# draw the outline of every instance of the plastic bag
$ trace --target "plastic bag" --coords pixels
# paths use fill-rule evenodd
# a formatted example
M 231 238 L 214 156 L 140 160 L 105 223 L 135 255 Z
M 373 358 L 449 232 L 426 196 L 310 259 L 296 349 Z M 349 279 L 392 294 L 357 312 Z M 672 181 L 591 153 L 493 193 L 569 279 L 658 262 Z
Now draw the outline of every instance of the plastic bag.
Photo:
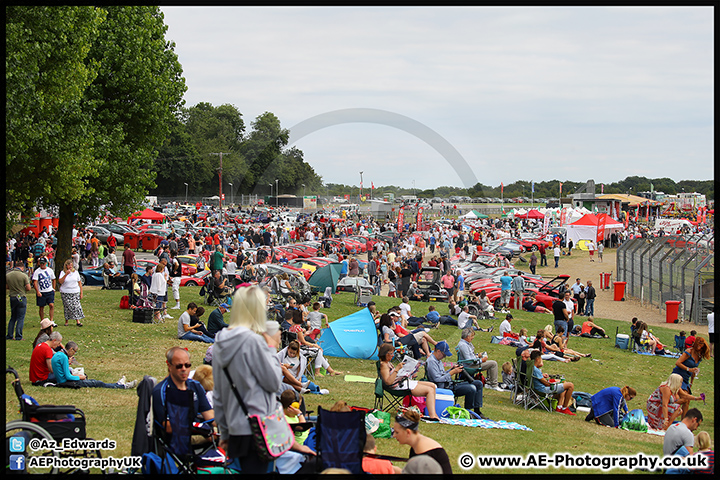
M 443 415 L 448 418 L 455 419 L 472 419 L 474 418 L 467 409 L 461 407 L 457 405 L 447 407 Z
M 374 411 L 366 415 L 366 429 L 368 424 L 368 417 L 374 418 L 375 420 L 370 419 L 370 421 L 373 425 L 377 420 L 377 428 L 373 432 L 369 432 L 376 438 L 392 438 L 392 418 L 390 413 L 379 410 L 374 410 Z
M 620 427 L 621 429 L 637 431 L 643 432 L 647 432 L 648 428 L 645 418 L 643 410 L 639 409 L 634 409 L 629 412 L 622 420 L 620 423 Z

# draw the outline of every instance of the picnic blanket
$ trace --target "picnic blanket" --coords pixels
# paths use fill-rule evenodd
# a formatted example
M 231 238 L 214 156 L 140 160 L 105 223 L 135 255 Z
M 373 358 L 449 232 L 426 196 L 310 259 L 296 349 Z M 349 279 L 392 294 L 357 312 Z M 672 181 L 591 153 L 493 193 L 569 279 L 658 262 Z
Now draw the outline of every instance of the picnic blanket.
M 373 383 L 375 383 L 376 379 L 376 378 L 367 377 L 356 375 L 345 375 L 344 380 L 347 382 Z
M 533 431 L 529 427 L 513 422 L 509 422 L 501 420 L 497 421 L 476 419 L 457 419 L 441 418 L 440 423 L 444 424 L 464 426 L 467 427 L 477 427 L 489 429 L 503 429 L 516 430 Z
M 659 357 L 672 358 L 679 358 L 681 354 L 672 354 L 672 353 L 664 355 L 659 355 L 648 352 L 644 352 L 636 350 L 633 352 L 642 355 Z

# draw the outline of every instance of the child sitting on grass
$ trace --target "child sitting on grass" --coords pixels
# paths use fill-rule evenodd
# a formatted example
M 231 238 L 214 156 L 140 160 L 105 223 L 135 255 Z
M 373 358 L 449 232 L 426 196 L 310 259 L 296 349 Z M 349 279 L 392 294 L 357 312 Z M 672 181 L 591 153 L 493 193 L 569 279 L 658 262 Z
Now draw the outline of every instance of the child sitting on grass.
M 535 350 L 531 353 L 530 358 L 534 364 L 532 372 L 533 389 L 539 392 L 547 394 L 551 394 L 559 401 L 555 411 L 568 415 L 577 415 L 569 410 L 568 405 L 572 399 L 572 395 L 574 388 L 574 384 L 570 382 L 549 382 L 547 374 L 543 373 L 541 369 L 543 365 L 542 355 L 540 351 Z
M 287 421 L 290 425 L 300 423 L 305 423 L 306 420 L 300 409 L 300 402 L 302 399 L 302 395 L 298 394 L 300 397 L 300 401 L 297 401 L 295 390 L 289 389 L 282 392 L 280 399 L 284 412 Z M 295 431 L 295 439 L 298 444 L 302 445 L 309 434 L 309 430 L 305 429 L 304 431 Z
M 365 456 L 362 461 L 362 468 L 365 473 L 374 474 L 398 474 L 402 473 L 402 469 L 394 465 L 388 460 L 373 458 Z M 376 454 L 377 450 L 375 439 L 372 435 L 368 433 L 367 436 L 364 448 L 364 453 L 372 454 Z

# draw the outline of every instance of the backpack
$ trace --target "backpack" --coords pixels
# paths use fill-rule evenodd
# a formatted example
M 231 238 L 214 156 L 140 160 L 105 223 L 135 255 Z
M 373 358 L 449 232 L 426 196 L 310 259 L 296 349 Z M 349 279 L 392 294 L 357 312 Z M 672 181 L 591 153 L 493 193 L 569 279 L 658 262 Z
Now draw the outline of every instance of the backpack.
M 127 295 L 125 295 L 121 297 L 119 308 L 122 309 L 129 309 L 130 307 L 129 296 Z
M 592 408 L 592 397 L 589 393 L 577 391 L 573 393 L 573 397 L 576 402 L 576 406 L 583 407 Z

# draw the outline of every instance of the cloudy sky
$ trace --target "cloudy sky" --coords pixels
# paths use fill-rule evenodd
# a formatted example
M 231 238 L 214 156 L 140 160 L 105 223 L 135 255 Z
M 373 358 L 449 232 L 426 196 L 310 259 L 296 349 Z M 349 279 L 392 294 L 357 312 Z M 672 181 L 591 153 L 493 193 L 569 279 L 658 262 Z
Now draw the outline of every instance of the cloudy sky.
M 188 87 L 185 97 L 187 107 L 202 102 L 236 105 L 248 125 L 266 110 L 276 114 L 305 158 L 327 182 L 359 185 L 362 170 L 364 186 L 390 184 L 421 189 L 444 185 L 468 187 L 478 181 L 491 186 L 522 180 L 546 181 L 552 179 L 609 183 L 633 175 L 705 180 L 713 178 L 713 9 L 703 8 L 324 8 L 162 7 L 168 29 L 167 38 L 175 42 Z

